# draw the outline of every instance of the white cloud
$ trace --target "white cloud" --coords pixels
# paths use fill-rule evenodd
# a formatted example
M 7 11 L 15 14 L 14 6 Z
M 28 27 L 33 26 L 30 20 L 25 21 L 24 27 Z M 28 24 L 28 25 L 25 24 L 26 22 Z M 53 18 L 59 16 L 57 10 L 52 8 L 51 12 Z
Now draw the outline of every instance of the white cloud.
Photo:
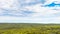
M 27 23 L 59 23 L 60 21 L 60 16 L 57 17 L 55 14 L 56 18 L 55 16 L 54 18 L 54 15 L 52 14 L 54 14 L 60 13 L 60 10 L 52 10 L 58 7 L 51 7 L 53 8 L 47 7 L 41 7 L 41 4 L 35 4 L 37 5 L 30 6 L 26 6 L 23 8 L 21 10 L 29 10 L 35 12 L 34 15 L 33 13 L 31 17 L 19 17 L 7 16 L 0 16 L 0 22 L 17 22 L 15 23 L 19 22 L 22 23 L 20 22 Z M 16 12 L 20 11 L 20 8 L 19 10 L 16 11 Z M 16 7 L 17 9 L 19 8 L 17 7 Z M 1 11 L 3 10 L 0 10 L 0 12 Z M 6 6 L 8 6 L 7 4 Z M 15 10 L 15 8 L 13 9 Z M 16 14 L 15 12 L 14 14 Z M 50 1 L 51 0 L 49 0 L 49 1 Z M 9 4 L 9 6 L 10 6 L 10 5 Z M 0 8 L 1 8 L 1 7 L 0 6 Z M 11 6 L 11 8 L 12 8 L 12 7 Z M 1 12 L 1 13 L 2 13 L 3 12 Z

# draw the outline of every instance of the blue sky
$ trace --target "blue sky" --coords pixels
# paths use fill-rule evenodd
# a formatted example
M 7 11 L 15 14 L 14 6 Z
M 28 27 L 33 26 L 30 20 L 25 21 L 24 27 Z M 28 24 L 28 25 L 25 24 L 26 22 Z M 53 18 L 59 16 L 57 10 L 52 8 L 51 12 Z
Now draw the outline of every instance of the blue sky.
M 53 2 L 54 0 L 53 1 L 50 1 L 51 0 L 45 1 L 45 0 L 41 0 L 41 1 L 40 0 L 37 0 L 37 1 L 36 0 L 29 0 L 29 1 L 26 0 L 26 1 L 23 0 L 23 1 L 21 0 L 19 2 L 17 0 L 7 0 L 5 1 L 4 0 L 2 1 L 0 0 L 1 4 L 0 4 L 0 22 L 8 22 L 8 23 L 59 23 L 60 22 L 60 7 L 59 6 L 55 6 L 55 4 L 53 4 L 54 2 Z M 48 5 L 46 7 L 43 6 Z M 52 5 L 54 5 L 53 7 Z M 52 6 L 51 8 L 50 6 Z M 56 1 L 56 0 L 55 0 Z M 7 1 L 7 2 L 6 2 Z M 24 1 L 24 2 L 23 1 Z M 21 3 L 20 3 L 21 2 Z M 45 3 L 45 4 L 44 3 Z M 59 4 L 59 3 L 58 4 Z M 51 5 L 50 4 L 51 4 Z M 49 5 L 50 5 L 50 6 Z

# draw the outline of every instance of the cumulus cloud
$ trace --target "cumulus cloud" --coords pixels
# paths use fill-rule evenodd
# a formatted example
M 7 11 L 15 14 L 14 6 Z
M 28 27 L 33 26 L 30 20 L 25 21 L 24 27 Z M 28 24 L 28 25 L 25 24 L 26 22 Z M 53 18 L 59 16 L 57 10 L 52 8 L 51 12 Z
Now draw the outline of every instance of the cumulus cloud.
M 29 23 L 40 23 L 43 22 L 43 23 L 50 23 L 50 22 L 52 23 L 52 22 L 60 22 L 60 19 L 59 18 L 60 18 L 60 15 L 59 14 L 60 12 L 59 12 L 60 11 L 59 9 L 59 7 L 42 7 L 42 5 L 45 5 L 40 3 L 36 3 L 36 1 L 33 0 L 33 3 L 32 0 L 31 1 L 29 0 L 29 1 L 26 0 L 26 1 L 24 1 L 23 3 L 22 2 L 23 0 L 20 0 L 21 3 L 18 2 L 17 0 L 6 0 L 4 1 L 4 0 L 0 1 L 0 2 L 2 2 L 3 4 L 0 4 L 0 22 L 14 22 L 17 23 L 17 22 L 20 22 L 20 23 L 23 22 L 23 23 L 28 23 L 29 22 Z M 49 3 L 54 2 L 49 0 L 48 0 L 46 4 L 49 2 Z M 54 10 L 55 8 L 57 8 L 58 10 Z M 3 3 L 3 2 L 5 2 L 6 4 Z M 26 6 L 25 4 L 27 4 Z M 31 5 L 29 6 L 29 4 Z M 25 3 L 26 2 L 26 3 Z M 25 4 L 24 4 L 25 3 Z M 3 6 L 2 5 L 3 5 Z M 23 6 L 24 5 L 24 6 Z

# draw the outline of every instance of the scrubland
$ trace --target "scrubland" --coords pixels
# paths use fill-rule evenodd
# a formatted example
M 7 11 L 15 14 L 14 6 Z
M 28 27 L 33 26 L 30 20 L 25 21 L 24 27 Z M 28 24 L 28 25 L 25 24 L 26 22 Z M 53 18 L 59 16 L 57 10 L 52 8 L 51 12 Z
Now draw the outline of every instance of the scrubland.
M 31 24 L 27 23 L 29 24 L 25 23 L 3 23 L 5 24 L 1 23 L 0 24 L 0 34 L 60 34 L 60 24 L 32 24 L 30 23 Z

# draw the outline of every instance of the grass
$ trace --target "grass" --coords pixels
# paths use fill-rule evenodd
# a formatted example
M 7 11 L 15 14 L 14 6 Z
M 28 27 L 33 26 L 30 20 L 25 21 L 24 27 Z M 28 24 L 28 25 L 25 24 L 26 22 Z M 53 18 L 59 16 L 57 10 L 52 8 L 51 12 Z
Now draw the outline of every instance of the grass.
M 60 34 L 60 24 L 33 24 L 21 23 L 0 23 L 0 34 Z

